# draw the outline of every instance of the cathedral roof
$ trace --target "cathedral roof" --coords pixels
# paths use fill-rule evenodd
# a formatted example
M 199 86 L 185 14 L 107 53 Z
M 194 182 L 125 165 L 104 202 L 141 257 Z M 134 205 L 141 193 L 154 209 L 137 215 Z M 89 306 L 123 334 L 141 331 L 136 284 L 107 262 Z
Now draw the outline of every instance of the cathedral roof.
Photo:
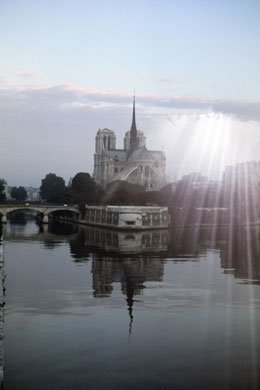
M 165 158 L 164 153 L 160 151 L 150 151 L 144 146 L 136 149 L 130 154 L 127 160 L 127 161 L 131 162 L 138 161 L 149 161 L 153 160 L 154 161 L 158 161 L 158 162 Z
M 107 151 L 107 153 L 109 156 L 110 157 L 114 160 L 115 157 L 118 157 L 118 161 L 126 161 L 127 153 L 127 151 L 125 150 L 115 149 L 111 149 Z
M 152 155 L 154 160 L 157 161 L 165 160 L 166 159 L 165 154 L 163 151 L 150 151 L 150 152 Z

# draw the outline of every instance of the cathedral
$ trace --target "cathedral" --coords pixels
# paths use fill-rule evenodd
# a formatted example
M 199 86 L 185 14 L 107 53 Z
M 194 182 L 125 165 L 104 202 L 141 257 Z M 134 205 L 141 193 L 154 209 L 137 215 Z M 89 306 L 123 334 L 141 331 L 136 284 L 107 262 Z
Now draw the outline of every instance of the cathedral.
M 143 185 L 147 191 L 153 191 L 158 190 L 167 184 L 166 179 L 166 159 L 163 151 L 151 151 L 146 148 L 146 138 L 142 131 L 137 130 L 135 116 L 135 98 L 134 96 L 133 105 L 132 123 L 130 131 L 127 131 L 124 138 L 124 149 L 116 149 L 116 136 L 114 131 L 106 128 L 98 130 L 95 141 L 94 168 L 93 177 L 96 183 L 105 187 L 111 182 L 118 180 L 122 180 Z

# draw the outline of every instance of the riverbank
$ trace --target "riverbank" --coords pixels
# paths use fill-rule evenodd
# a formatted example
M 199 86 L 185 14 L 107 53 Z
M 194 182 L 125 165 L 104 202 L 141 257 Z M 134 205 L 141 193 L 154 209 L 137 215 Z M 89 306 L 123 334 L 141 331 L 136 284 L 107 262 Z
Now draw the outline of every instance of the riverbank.
M 0 387 L 2 390 L 3 386 L 3 369 L 4 365 L 3 356 L 3 337 L 4 317 L 4 261 L 3 242 L 1 232 L 0 233 Z

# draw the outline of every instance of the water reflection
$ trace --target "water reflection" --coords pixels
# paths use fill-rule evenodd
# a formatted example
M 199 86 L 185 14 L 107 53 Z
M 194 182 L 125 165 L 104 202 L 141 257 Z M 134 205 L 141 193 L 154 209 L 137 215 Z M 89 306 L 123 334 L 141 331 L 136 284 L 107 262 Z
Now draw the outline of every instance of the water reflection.
M 171 259 L 175 261 L 195 261 L 206 256 L 209 250 L 219 251 L 221 260 L 221 266 L 226 274 L 233 274 L 235 278 L 243 279 L 246 283 L 260 284 L 260 230 L 258 226 L 252 227 L 220 228 L 184 228 L 169 230 L 161 230 L 120 232 L 120 231 L 55 222 L 49 226 L 35 225 L 32 221 L 33 229 L 28 228 L 28 220 L 25 227 L 15 220 L 15 224 L 9 223 L 4 235 L 5 240 L 9 241 L 14 240 L 42 241 L 46 249 L 54 249 L 63 242 L 69 242 L 71 255 L 75 262 L 82 263 L 93 260 L 93 280 L 101 282 L 93 282 L 94 295 L 98 297 L 105 296 L 112 292 L 112 283 L 133 280 L 133 275 L 139 287 L 146 280 L 161 280 L 163 273 L 163 259 Z M 162 268 L 158 269 L 158 257 L 162 259 Z M 127 288 L 121 289 L 127 292 Z
M 41 389 L 45 387 L 57 389 L 66 375 L 67 385 L 61 388 L 67 389 L 76 387 L 81 390 L 87 387 L 97 390 L 180 388 L 185 389 L 256 388 L 259 381 L 257 367 L 259 360 L 259 337 L 257 331 L 260 319 L 258 312 L 259 300 L 259 274 L 259 228 L 221 229 L 193 228 L 168 231 L 120 232 L 76 225 L 54 223 L 46 230 L 29 223 L 24 226 L 24 236 L 20 229 L 12 227 L 8 223 L 4 236 L 9 251 L 7 265 L 7 368 L 7 390 L 16 388 Z M 248 387 L 238 387 L 241 382 L 248 383 Z M 40 245 L 26 245 L 38 241 Z M 14 366 L 19 368 L 13 376 Z M 252 386 L 254 374 L 256 386 Z M 16 256 L 23 252 L 24 258 Z M 37 379 L 41 371 L 41 382 Z M 17 350 L 22 351 L 19 358 Z M 127 335 L 131 335 L 131 344 Z
M 220 253 L 221 259 L 221 266 L 224 270 L 225 273 L 232 273 L 237 278 L 242 279 L 245 283 L 256 284 L 260 284 L 260 231 L 258 227 L 251 228 L 245 227 L 246 228 L 235 229 L 226 233 L 227 237 L 225 243 L 221 247 Z
M 113 292 L 113 283 L 120 283 L 122 292 L 126 297 L 127 306 L 130 318 L 130 331 L 133 320 L 133 313 L 134 297 L 141 295 L 142 291 L 145 287 L 145 282 L 152 281 L 158 282 L 163 280 L 164 270 L 164 261 L 160 262 L 156 259 L 148 256 L 135 258 L 137 259 L 124 257 L 117 259 L 110 256 L 103 257 L 102 255 L 98 254 L 93 257 L 92 265 L 93 285 L 93 297 L 100 298 L 108 297 Z
M 122 293 L 125 297 L 130 320 L 129 330 L 131 331 L 134 317 L 133 310 L 135 300 L 142 295 L 142 291 L 146 286 L 146 282 L 162 282 L 164 277 L 164 269 L 166 261 L 183 262 L 197 261 L 206 256 L 209 250 L 218 251 L 220 255 L 221 265 L 225 274 L 231 274 L 236 278 L 241 279 L 241 283 L 254 284 L 260 284 L 260 267 L 259 260 L 260 248 L 259 241 L 260 233 L 258 227 L 250 228 L 238 228 L 231 230 L 227 228 L 214 229 L 204 228 L 186 228 L 171 230 L 157 230 L 132 232 L 121 232 L 110 230 L 63 223 L 55 222 L 46 229 L 40 228 L 31 235 L 27 233 L 22 239 L 32 241 L 37 240 L 43 242 L 45 249 L 53 250 L 63 242 L 69 243 L 71 256 L 75 263 L 82 264 L 91 261 L 92 287 L 93 298 L 107 298 L 112 296 L 114 284 L 120 284 Z M 19 225 L 10 225 L 5 235 L 5 240 L 17 240 L 20 236 Z
M 180 260 L 195 260 L 205 256 L 209 250 L 215 250 L 219 251 L 221 260 L 221 266 L 226 274 L 233 274 L 235 278 L 244 279 L 246 283 L 256 284 L 260 284 L 260 264 L 259 260 L 260 252 L 260 231 L 259 227 L 236 227 L 231 230 L 228 228 L 211 229 L 203 228 L 175 230 L 171 232 L 170 243 L 168 249 L 168 255 Z
M 98 298 L 108 297 L 112 294 L 114 283 L 120 283 L 122 292 L 126 297 L 128 311 L 132 324 L 133 316 L 133 305 L 136 297 L 141 295 L 147 281 L 159 282 L 163 280 L 165 259 L 175 261 L 197 261 L 206 256 L 209 250 L 214 250 L 220 252 L 221 266 L 226 274 L 231 274 L 236 278 L 241 279 L 241 283 L 260 284 L 260 232 L 259 227 L 237 227 L 232 229 L 226 228 L 183 228 L 171 230 L 158 230 L 130 232 L 123 232 L 87 226 L 74 225 L 69 223 L 54 222 L 45 232 L 40 226 L 37 234 L 28 235 L 23 239 L 43 241 L 45 249 L 53 249 L 65 241 L 69 243 L 71 255 L 75 262 L 82 263 L 92 260 L 92 277 L 93 297 Z M 5 239 L 16 238 L 20 235 L 11 228 Z
M 102 298 L 110 296 L 113 290 L 113 284 L 120 283 L 122 292 L 126 297 L 127 307 L 130 319 L 129 332 L 131 332 L 133 321 L 133 307 L 136 296 L 140 296 L 146 282 L 151 281 L 162 281 L 164 270 L 164 261 L 158 262 L 158 254 L 163 258 L 166 256 L 170 237 L 170 231 L 166 230 L 127 232 L 120 232 L 90 227 L 80 227 L 79 235 L 76 240 L 70 242 L 71 255 L 78 262 L 88 261 L 92 252 L 93 297 L 98 298 Z M 157 254 L 155 259 L 150 253 Z
M 79 238 L 83 240 L 86 247 L 91 248 L 96 252 L 100 250 L 102 252 L 107 252 L 115 254 L 115 255 L 120 254 L 134 255 L 138 253 L 166 253 L 168 248 L 168 243 L 170 238 L 170 234 L 169 230 L 134 231 L 118 231 L 98 228 L 90 227 L 80 227 Z

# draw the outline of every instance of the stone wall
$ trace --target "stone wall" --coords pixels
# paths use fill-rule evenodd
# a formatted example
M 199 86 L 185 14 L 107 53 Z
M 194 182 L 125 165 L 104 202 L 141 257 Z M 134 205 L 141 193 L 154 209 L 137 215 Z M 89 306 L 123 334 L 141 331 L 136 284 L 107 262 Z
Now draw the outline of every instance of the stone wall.
M 0 233 L 0 387 L 2 390 L 3 386 L 3 369 L 4 365 L 3 356 L 3 337 L 4 317 L 4 259 L 3 242 L 1 232 Z

